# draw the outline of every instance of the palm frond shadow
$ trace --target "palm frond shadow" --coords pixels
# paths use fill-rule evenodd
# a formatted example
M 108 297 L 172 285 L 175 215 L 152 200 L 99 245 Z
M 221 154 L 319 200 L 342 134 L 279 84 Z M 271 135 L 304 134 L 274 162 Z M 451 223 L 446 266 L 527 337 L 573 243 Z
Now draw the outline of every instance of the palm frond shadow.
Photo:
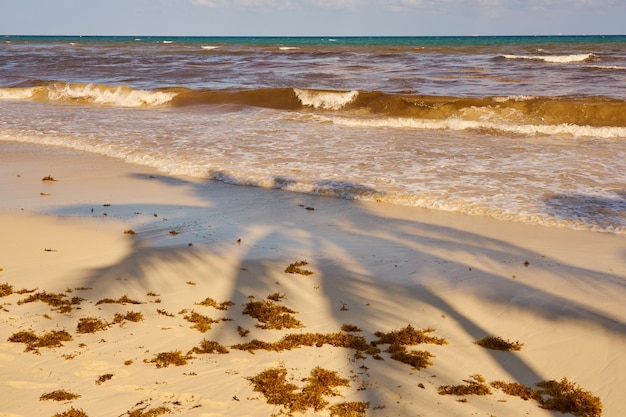
M 442 289 L 453 288 L 495 305 L 515 308 L 556 321 L 578 322 L 598 326 L 620 338 L 626 337 L 626 322 L 582 303 L 543 291 L 521 280 L 516 280 L 474 267 L 470 279 L 458 280 L 458 271 L 468 271 L 468 266 L 454 260 L 460 254 L 468 254 L 487 262 L 497 262 L 504 257 L 520 264 L 527 259 L 541 259 L 543 263 L 563 264 L 558 260 L 547 259 L 541 254 L 505 241 L 450 227 L 397 218 L 381 218 L 361 204 L 343 200 L 254 188 L 245 189 L 216 181 L 194 182 L 164 176 L 144 178 L 148 181 L 160 181 L 171 187 L 186 187 L 206 202 L 206 207 L 156 206 L 147 211 L 170 213 L 166 225 L 158 225 L 151 219 L 139 227 L 128 255 L 115 264 L 85 273 L 84 286 L 89 287 L 122 277 L 129 285 L 166 294 L 188 279 L 197 281 L 221 275 L 220 253 L 228 250 L 236 261 L 231 267 L 235 274 L 227 299 L 241 306 L 251 295 L 260 296 L 289 289 L 289 302 L 302 311 L 317 298 L 330 307 L 327 313 L 337 325 L 336 332 L 343 323 L 350 322 L 364 328 L 369 336 L 376 330 L 377 317 L 384 316 L 402 326 L 414 320 L 414 325 L 430 324 L 416 313 L 414 317 L 407 317 L 405 306 L 426 307 L 455 321 L 469 337 L 476 340 L 491 333 L 461 306 L 453 304 Z M 589 285 L 588 280 L 599 283 L 608 291 L 624 291 L 626 283 L 612 274 L 561 264 L 568 275 L 559 277 L 572 284 Z M 519 356 L 488 352 L 501 369 L 517 381 L 540 381 L 544 376 Z M 304 278 L 284 276 L 277 287 L 277 265 L 287 265 L 298 258 L 307 257 L 315 271 L 315 286 Z M 359 260 L 350 248 L 368 247 L 372 257 L 394 253 L 393 258 L 370 262 Z M 237 340 L 241 337 L 225 326 L 216 326 L 210 336 L 216 340 Z M 151 245 L 147 237 L 161 235 L 171 228 L 182 231 L 167 244 Z M 444 262 L 451 276 L 438 276 L 436 284 L 430 279 L 433 269 L 428 262 Z M 187 277 L 184 265 L 195 264 L 207 274 L 203 277 Z M 301 208 L 314 206 L 325 198 L 322 208 L 332 206 L 333 210 L 312 213 Z M 214 197 L 216 189 L 227 188 L 231 200 L 226 202 Z M 291 214 L 288 218 L 276 218 L 271 214 L 285 211 L 286 206 Z M 128 214 L 137 207 L 115 207 L 119 212 Z M 242 320 L 237 311 L 228 311 L 227 316 L 235 320 Z M 382 401 L 374 392 L 368 392 L 372 404 Z M 377 295 L 383 289 L 390 296 L 381 301 Z M 76 207 L 66 207 L 59 214 L 76 212 Z M 328 255 L 341 252 L 344 261 Z M 359 313 L 351 316 L 344 306 Z M 212 258 L 206 256 L 207 251 L 217 254 Z M 193 246 L 188 246 L 185 239 L 194 241 Z M 380 375 L 382 379 L 389 380 L 394 377 Z

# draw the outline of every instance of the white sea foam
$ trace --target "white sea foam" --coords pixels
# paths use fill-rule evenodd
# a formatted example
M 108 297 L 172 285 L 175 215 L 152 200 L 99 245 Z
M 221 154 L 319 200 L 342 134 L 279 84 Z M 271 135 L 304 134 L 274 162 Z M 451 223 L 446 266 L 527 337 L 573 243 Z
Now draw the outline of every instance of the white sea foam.
M 588 65 L 590 66 L 586 66 L 586 68 L 598 69 L 605 70 L 626 70 L 626 67 L 620 66 L 613 66 L 595 65 Z
M 205 50 L 212 50 L 220 48 L 218 47 L 220 46 L 208 45 L 204 45 L 200 47 Z
M 303 105 L 312 107 L 318 109 L 338 110 L 343 108 L 347 104 L 352 102 L 358 97 L 358 91 L 341 92 L 323 91 L 314 90 L 294 89 L 295 94 Z
M 504 58 L 509 59 L 516 59 L 537 60 L 546 62 L 551 63 L 566 63 L 581 62 L 589 60 L 595 57 L 595 55 L 591 53 L 585 54 L 558 55 L 503 55 Z
M 300 48 L 297 47 L 296 47 L 283 46 L 279 47 L 279 50 L 285 51 L 290 50 L 296 50 Z
M 48 86 L 24 88 L 0 88 L 0 100 L 33 100 L 84 102 L 105 105 L 113 105 L 126 107 L 157 106 L 167 104 L 176 94 L 168 92 L 139 90 L 121 86 L 114 87 L 91 84 L 71 84 L 59 83 Z
M 0 100 L 24 100 L 31 99 L 34 94 L 34 88 L 0 88 Z
M 514 124 L 498 122 L 494 122 L 487 120 L 465 120 L 458 118 L 451 118 L 443 120 L 437 120 L 402 118 L 369 119 L 338 117 L 331 118 L 323 116 L 321 117 L 336 124 L 352 127 L 380 127 L 403 128 L 430 130 L 451 130 L 455 131 L 472 130 L 491 130 L 516 134 L 529 135 L 565 135 L 575 137 L 592 137 L 612 139 L 617 138 L 626 138 L 626 127 L 604 127 L 582 126 L 570 124 L 547 125 L 529 124 Z
M 511 101 L 520 102 L 532 100 L 536 98 L 536 96 L 526 96 L 523 95 L 519 96 L 515 96 L 495 97 L 492 99 L 496 102 L 504 103 L 503 102 Z

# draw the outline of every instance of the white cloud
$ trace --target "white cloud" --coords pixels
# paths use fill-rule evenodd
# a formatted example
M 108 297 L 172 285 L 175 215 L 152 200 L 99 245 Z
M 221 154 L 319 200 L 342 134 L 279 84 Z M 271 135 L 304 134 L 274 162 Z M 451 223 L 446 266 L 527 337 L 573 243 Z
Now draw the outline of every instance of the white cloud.
M 353 9 L 362 4 L 367 2 L 363 0 L 305 0 L 305 3 L 314 7 L 320 8 L 331 9 Z

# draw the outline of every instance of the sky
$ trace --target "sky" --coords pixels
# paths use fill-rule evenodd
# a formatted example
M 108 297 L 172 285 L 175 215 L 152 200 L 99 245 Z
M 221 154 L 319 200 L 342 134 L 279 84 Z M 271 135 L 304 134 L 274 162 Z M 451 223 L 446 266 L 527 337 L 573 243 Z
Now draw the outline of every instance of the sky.
M 626 34 L 626 0 L 0 0 L 0 35 L 134 35 L 153 36 L 434 36 L 457 35 L 555 35 Z

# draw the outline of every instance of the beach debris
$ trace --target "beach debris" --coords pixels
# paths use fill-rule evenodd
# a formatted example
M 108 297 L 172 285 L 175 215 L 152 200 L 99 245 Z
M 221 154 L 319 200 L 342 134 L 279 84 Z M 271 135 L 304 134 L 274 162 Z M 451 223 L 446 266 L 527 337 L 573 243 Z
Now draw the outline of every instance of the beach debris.
M 366 413 L 370 406 L 370 402 L 353 401 L 351 402 L 344 402 L 333 405 L 329 407 L 330 417 L 364 417 Z
M 22 331 L 15 333 L 8 338 L 9 342 L 26 344 L 25 352 L 31 351 L 37 354 L 39 353 L 39 348 L 44 347 L 51 348 L 63 346 L 63 342 L 67 342 L 73 340 L 70 334 L 64 330 L 58 331 L 51 331 L 47 333 L 43 333 L 40 337 L 36 335 L 32 329 L 28 331 Z
M 488 336 L 473 342 L 482 347 L 493 350 L 508 351 L 520 351 L 524 344 L 518 341 L 512 342 L 509 340 L 505 340 L 500 337 Z
M 474 395 L 491 395 L 492 393 L 488 385 L 485 384 L 485 378 L 479 374 L 475 374 L 470 377 L 470 379 L 464 380 L 465 384 L 457 385 L 446 385 L 438 387 L 438 393 L 441 395 L 455 395 L 459 396 Z
M 217 342 L 204 339 L 199 346 L 195 347 L 187 353 L 188 355 L 192 353 L 199 354 L 212 354 L 216 353 L 221 354 L 228 354 L 229 350 L 224 346 Z
M 294 274 L 298 274 L 307 276 L 308 275 L 312 275 L 313 273 L 312 271 L 301 268 L 302 267 L 308 265 L 308 262 L 304 260 L 300 261 L 298 261 L 290 264 L 285 270 L 286 273 Z
M 98 377 L 98 378 L 95 383 L 97 384 L 95 385 L 100 385 L 105 382 L 111 379 L 114 375 L 115 374 L 107 373 L 109 374 L 104 374 Z
M 440 345 L 448 344 L 445 339 L 433 335 L 434 328 L 418 329 L 411 325 L 387 332 L 374 332 L 376 339 L 372 340 L 358 334 L 363 329 L 353 324 L 343 324 L 340 331 L 333 333 L 284 333 L 280 339 L 269 341 L 254 339 L 242 344 L 223 345 L 220 339 L 205 339 L 188 351 L 174 349 L 143 359 L 145 364 L 155 364 L 157 368 L 185 365 L 199 355 L 225 355 L 237 350 L 255 353 L 261 350 L 268 352 L 279 352 L 302 348 L 321 349 L 352 349 L 352 361 L 362 360 L 364 365 L 360 369 L 368 370 L 366 359 L 385 361 L 388 357 L 418 370 L 431 366 L 434 355 L 425 350 L 411 350 L 410 346 L 428 343 Z M 363 417 L 370 407 L 367 402 L 341 402 L 331 405 L 329 398 L 337 395 L 345 380 L 334 371 L 320 368 L 300 379 L 288 373 L 305 371 L 298 368 L 287 368 L 280 360 L 277 368 L 272 368 L 248 379 L 253 385 L 253 389 L 261 394 L 257 397 L 282 408 L 278 415 L 290 415 L 318 410 L 334 417 Z M 566 379 L 542 381 L 531 387 L 518 382 L 494 381 L 488 384 L 483 376 L 476 373 L 457 385 L 440 385 L 437 390 L 440 395 L 450 395 L 461 404 L 469 401 L 465 396 L 478 395 L 489 395 L 497 391 L 526 400 L 535 400 L 540 408 L 571 414 L 577 417 L 601 417 L 602 409 L 601 399 Z M 258 296 L 248 295 L 248 303 L 240 306 L 241 312 L 258 320 L 258 327 L 264 329 L 277 329 L 305 327 L 293 316 L 296 312 L 280 304 L 286 297 L 284 293 L 274 292 L 262 299 Z M 33 328 L 12 334 L 7 341 L 27 345 L 24 351 L 39 354 L 42 347 L 61 347 L 72 341 L 72 335 L 65 331 L 42 332 Z M 31 290 L 16 291 L 9 283 L 0 283 L 0 297 L 9 297 L 15 294 L 27 294 L 17 305 L 38 301 L 46 302 L 60 312 L 70 313 L 74 304 L 79 304 L 82 299 L 65 294 Z M 82 334 L 103 331 L 116 324 L 123 326 L 127 321 L 139 322 L 145 319 L 141 312 L 127 311 L 115 313 L 111 321 L 93 317 L 79 318 L 75 332 Z M 214 319 L 184 308 L 177 314 L 193 324 L 192 328 L 205 332 L 215 323 L 223 321 L 235 321 L 229 318 Z M 474 343 L 489 349 L 504 350 L 521 350 L 523 343 L 488 335 Z M 236 305 L 230 301 L 219 302 L 210 297 L 193 304 L 228 311 Z M 70 401 L 73 394 L 62 390 L 42 394 L 41 400 Z M 95 303 L 144 304 L 125 295 L 117 299 L 105 298 Z M 248 337 L 251 331 L 236 322 L 232 329 L 242 337 Z M 103 374 L 95 382 L 99 385 L 111 379 L 114 374 Z M 156 313 L 178 320 L 177 316 L 166 311 L 157 309 Z M 66 353 L 57 355 L 67 360 L 76 357 L 78 353 Z M 368 386 L 362 380 L 356 391 L 367 390 Z M 142 408 L 134 407 L 135 411 L 145 414 L 147 403 Z M 149 291 L 147 297 L 161 297 L 155 292 Z M 73 290 L 91 290 L 93 287 L 78 287 Z M 382 345 L 388 345 L 385 351 L 389 356 L 381 352 Z M 417 383 L 417 388 L 426 389 L 424 383 Z M 124 365 L 132 365 L 134 360 L 125 360 Z M 65 414 L 64 417 L 74 417 L 79 414 Z M 68 287 L 64 292 L 73 293 L 72 288 Z M 85 343 L 76 343 L 77 347 L 85 347 Z M 382 409 L 385 405 L 379 405 L 373 409 Z M 235 397 L 245 400 L 238 392 Z M 48 321 L 54 318 L 43 314 Z M 197 375 L 194 371 L 183 375 Z M 356 374 L 351 380 L 358 381 Z M 102 338 L 99 343 L 107 342 Z
M 253 391 L 261 393 L 269 404 L 281 406 L 288 415 L 295 413 L 303 413 L 312 408 L 316 413 L 326 408 L 329 402 L 323 398 L 329 396 L 333 397 L 341 395 L 337 387 L 350 387 L 349 379 L 340 377 L 337 372 L 319 367 L 314 368 L 311 372 L 309 377 L 303 379 L 304 387 L 299 387 L 288 381 L 288 370 L 282 367 L 268 369 L 249 379 L 253 386 Z M 335 409 L 335 413 L 339 410 Z
M 162 352 L 157 354 L 149 361 L 146 360 L 147 363 L 155 363 L 157 368 L 162 368 L 167 367 L 171 365 L 176 366 L 182 366 L 187 364 L 188 360 L 194 359 L 189 355 L 183 355 L 181 350 L 177 350 L 173 351 L 167 352 Z
M 275 293 L 269 294 L 267 297 L 267 299 L 277 302 L 279 302 L 285 298 L 286 296 L 277 292 Z
M 246 329 L 241 326 L 238 326 L 237 330 L 238 334 L 242 337 L 246 337 L 249 335 L 250 331 L 249 329 Z
M 246 304 L 242 314 L 251 316 L 261 322 L 255 326 L 264 329 L 271 329 L 280 330 L 286 328 L 292 329 L 304 327 L 304 325 L 291 314 L 298 313 L 284 306 L 275 304 L 272 300 L 266 301 L 251 301 Z
M 603 406 L 600 398 L 583 389 L 573 382 L 564 377 L 559 381 L 552 380 L 542 381 L 537 384 L 538 389 L 534 389 L 523 384 L 516 382 L 493 381 L 490 385 L 508 395 L 520 397 L 524 400 L 532 399 L 538 402 L 540 407 L 544 409 L 566 413 L 570 413 L 579 417 L 601 417 Z
M 163 315 L 169 317 L 175 317 L 175 315 L 165 310 L 161 309 L 157 309 L 157 313 L 160 315 Z
M 88 415 L 81 409 L 76 409 L 72 407 L 70 409 L 62 413 L 57 413 L 52 416 L 53 417 L 88 417 Z
M 84 299 L 77 297 L 73 297 L 69 300 L 65 294 L 55 293 L 49 293 L 44 291 L 38 293 L 32 294 L 22 300 L 18 301 L 18 305 L 39 301 L 43 302 L 55 308 L 56 311 L 60 313 L 68 313 L 72 311 L 72 306 L 80 304 Z
M 69 392 L 62 389 L 42 394 L 39 399 L 41 401 L 72 401 L 81 397 L 80 395 Z
M 219 303 L 210 297 L 206 297 L 203 301 L 195 303 L 195 305 L 199 305 L 203 306 L 212 307 L 219 310 L 227 310 L 229 307 L 234 305 L 234 302 L 230 301 L 221 302 Z
M 2 283 L 4 284 L 0 284 L 0 297 L 5 297 L 10 295 L 13 294 L 13 286 L 7 283 Z M 0 268 L 0 273 L 2 270 L 2 268 Z
M 349 324 L 343 324 L 341 328 L 342 331 L 349 332 L 362 332 L 362 329 L 355 325 Z
M 53 182 L 58 181 L 55 178 L 50 175 L 43 177 L 42 180 L 44 182 Z
M 103 331 L 108 329 L 109 325 L 103 321 L 99 318 L 95 317 L 88 317 L 84 318 L 80 318 L 77 327 L 76 332 L 81 334 L 94 333 L 98 331 Z
M 105 298 L 100 300 L 96 302 L 96 305 L 105 304 L 143 304 L 142 302 L 129 298 L 126 294 L 118 299 Z

